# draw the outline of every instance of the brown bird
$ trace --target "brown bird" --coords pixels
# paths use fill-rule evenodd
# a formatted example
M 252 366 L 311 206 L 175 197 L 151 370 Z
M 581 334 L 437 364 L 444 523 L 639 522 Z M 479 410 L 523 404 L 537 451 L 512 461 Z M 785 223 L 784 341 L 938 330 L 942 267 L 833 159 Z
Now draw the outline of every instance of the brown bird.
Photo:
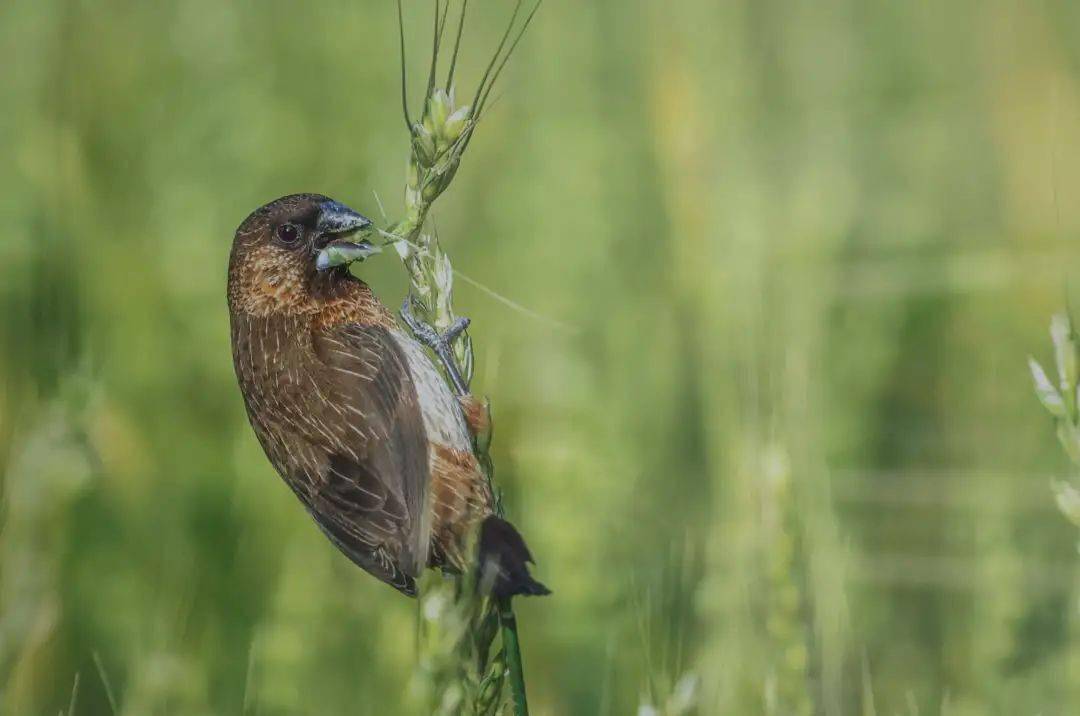
M 517 529 L 494 514 L 494 498 L 472 447 L 476 431 L 483 430 L 487 414 L 480 402 L 466 394 L 447 347 L 468 322 L 461 322 L 442 336 L 402 311 L 412 328 L 444 361 L 460 395 L 456 397 L 422 345 L 403 330 L 368 286 L 350 273 L 346 264 L 376 251 L 361 236 L 372 222 L 346 206 L 316 193 L 282 197 L 254 211 L 236 230 L 230 258 L 228 292 L 234 365 L 251 425 L 269 460 L 330 540 L 357 565 L 409 596 L 416 593 L 415 580 L 425 566 L 463 573 L 478 558 L 494 595 L 547 594 L 548 590 L 529 575 L 530 554 Z

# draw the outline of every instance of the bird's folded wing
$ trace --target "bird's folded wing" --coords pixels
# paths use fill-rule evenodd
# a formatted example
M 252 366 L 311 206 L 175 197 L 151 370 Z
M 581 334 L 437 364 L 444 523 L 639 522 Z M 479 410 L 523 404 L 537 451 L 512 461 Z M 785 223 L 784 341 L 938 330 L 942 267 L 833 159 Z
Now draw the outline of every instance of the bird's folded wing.
M 397 342 L 384 327 L 350 324 L 337 326 L 315 335 L 313 345 L 318 360 L 312 375 L 312 393 L 307 402 L 309 419 L 298 423 L 314 453 L 300 477 L 307 488 L 306 501 L 321 528 L 347 556 L 363 568 L 408 594 L 415 591 L 413 577 L 427 565 L 427 527 L 423 515 L 429 473 L 427 441 L 415 388 Z

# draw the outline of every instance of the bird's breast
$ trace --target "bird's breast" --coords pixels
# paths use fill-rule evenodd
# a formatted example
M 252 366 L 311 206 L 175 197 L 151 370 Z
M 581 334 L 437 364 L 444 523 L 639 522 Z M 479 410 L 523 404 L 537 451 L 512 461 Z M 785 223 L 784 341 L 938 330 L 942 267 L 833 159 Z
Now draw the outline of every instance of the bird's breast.
M 444 379 L 419 343 L 399 330 L 393 330 L 392 335 L 400 347 L 408 365 L 409 372 L 415 387 L 426 434 L 431 443 L 471 454 L 472 450 L 471 441 L 461 408 Z
M 461 406 L 439 371 L 418 342 L 396 329 L 392 334 L 399 345 L 407 363 L 416 392 L 423 422 L 429 444 L 428 457 L 431 480 L 429 486 L 429 502 L 431 509 L 431 564 L 436 565 L 452 564 L 457 569 L 467 569 L 469 558 L 465 550 L 470 531 L 487 515 L 492 513 L 494 500 L 481 468 L 473 452 L 472 442 Z

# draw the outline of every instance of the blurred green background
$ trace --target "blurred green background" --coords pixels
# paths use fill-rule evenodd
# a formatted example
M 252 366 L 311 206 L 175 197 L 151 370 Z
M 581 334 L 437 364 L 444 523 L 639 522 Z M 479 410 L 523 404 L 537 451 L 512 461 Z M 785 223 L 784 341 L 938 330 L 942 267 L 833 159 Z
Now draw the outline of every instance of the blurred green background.
M 495 460 L 511 517 L 528 537 L 554 597 L 519 603 L 530 697 L 535 714 L 628 714 L 694 688 L 700 714 L 1080 714 L 1080 614 L 1076 533 L 1054 509 L 1049 483 L 1068 469 L 1025 371 L 1027 353 L 1047 358 L 1046 320 L 1065 303 L 1080 251 L 1080 4 L 1068 1 L 547 1 L 522 45 L 435 221 L 458 270 L 569 328 L 529 318 L 458 281 L 458 310 L 474 319 L 478 390 L 492 396 L 496 413 Z M 374 190 L 397 217 L 407 149 L 397 91 L 396 11 L 390 1 L 310 3 L 10 0 L 0 5 L 0 487 L 0 713 L 65 714 L 78 680 L 77 714 L 409 714 L 417 607 L 353 567 L 326 542 L 266 462 L 246 422 L 232 370 L 223 293 L 233 229 L 255 206 L 292 191 L 321 191 L 378 218 Z M 461 79 L 468 87 L 497 40 L 511 4 L 474 0 Z M 406 2 L 415 104 L 428 48 L 430 2 Z M 396 306 L 406 281 L 391 255 L 360 270 Z

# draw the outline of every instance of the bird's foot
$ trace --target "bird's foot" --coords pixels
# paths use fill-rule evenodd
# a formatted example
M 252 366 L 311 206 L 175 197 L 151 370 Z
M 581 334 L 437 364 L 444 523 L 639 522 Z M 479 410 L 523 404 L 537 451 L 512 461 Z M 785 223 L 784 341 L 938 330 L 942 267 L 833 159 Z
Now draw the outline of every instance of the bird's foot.
M 412 311 L 412 297 L 407 295 L 401 308 L 400 315 L 414 335 L 416 339 L 437 353 L 441 350 L 451 350 L 452 344 L 471 323 L 470 319 L 463 317 L 459 318 L 448 328 L 442 333 L 429 324 L 416 317 Z
M 399 312 L 403 320 L 418 341 L 429 348 L 438 356 L 452 383 L 459 395 L 468 395 L 468 388 L 457 366 L 452 347 L 453 343 L 469 326 L 471 322 L 468 318 L 460 317 L 449 327 L 442 334 L 434 327 L 418 318 L 412 313 L 412 297 L 407 295 Z

